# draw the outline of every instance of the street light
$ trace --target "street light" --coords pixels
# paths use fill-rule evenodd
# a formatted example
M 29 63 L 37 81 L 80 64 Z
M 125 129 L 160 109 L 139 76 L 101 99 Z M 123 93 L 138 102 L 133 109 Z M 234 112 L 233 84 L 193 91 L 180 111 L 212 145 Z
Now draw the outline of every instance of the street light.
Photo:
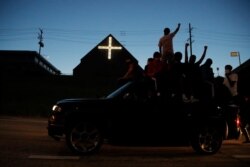
M 231 53 L 231 57 L 239 57 L 239 65 L 241 65 L 240 54 L 240 52 L 236 51 L 232 51 Z

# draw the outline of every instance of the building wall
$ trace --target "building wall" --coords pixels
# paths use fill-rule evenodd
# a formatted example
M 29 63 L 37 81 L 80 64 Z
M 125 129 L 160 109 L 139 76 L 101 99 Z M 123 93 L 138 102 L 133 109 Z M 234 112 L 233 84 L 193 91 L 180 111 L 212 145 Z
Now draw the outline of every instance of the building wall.
M 46 76 L 40 77 L 28 76 L 22 77 L 13 76 L 9 77 L 0 77 L 0 115 L 19 115 L 42 116 L 47 116 L 50 111 L 53 104 L 57 101 L 61 99 L 68 98 L 74 98 L 97 97 L 101 97 L 106 95 L 113 90 L 108 87 L 108 83 L 104 79 L 93 84 L 81 78 L 70 76 Z
M 0 51 L 0 75 L 6 75 L 4 76 L 11 75 L 59 75 L 60 71 L 57 69 L 44 58 L 34 51 Z

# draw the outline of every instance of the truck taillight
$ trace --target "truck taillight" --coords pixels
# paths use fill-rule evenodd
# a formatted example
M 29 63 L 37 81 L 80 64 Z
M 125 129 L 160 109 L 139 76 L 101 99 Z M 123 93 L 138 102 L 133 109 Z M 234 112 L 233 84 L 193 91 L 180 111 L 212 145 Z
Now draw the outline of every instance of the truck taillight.
M 238 115 L 235 121 L 236 121 L 236 124 L 238 128 L 240 125 L 240 119 Z

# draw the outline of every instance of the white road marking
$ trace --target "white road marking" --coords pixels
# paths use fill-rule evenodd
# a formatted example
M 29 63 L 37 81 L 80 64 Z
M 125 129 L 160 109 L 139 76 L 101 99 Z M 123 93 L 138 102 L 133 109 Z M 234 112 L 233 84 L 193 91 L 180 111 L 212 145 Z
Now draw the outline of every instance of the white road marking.
M 38 119 L 34 118 L 29 118 L 15 117 L 9 117 L 5 116 L 7 117 L 0 116 L 0 121 L 6 121 L 11 122 L 9 121 L 14 122 L 23 122 L 38 123 L 46 123 L 49 121 L 44 118 L 36 118 Z
M 233 155 L 234 158 L 239 158 L 246 159 L 250 159 L 250 155 Z
M 27 158 L 32 159 L 40 159 L 55 160 L 78 160 L 81 158 L 78 156 L 61 156 L 47 155 L 31 155 Z

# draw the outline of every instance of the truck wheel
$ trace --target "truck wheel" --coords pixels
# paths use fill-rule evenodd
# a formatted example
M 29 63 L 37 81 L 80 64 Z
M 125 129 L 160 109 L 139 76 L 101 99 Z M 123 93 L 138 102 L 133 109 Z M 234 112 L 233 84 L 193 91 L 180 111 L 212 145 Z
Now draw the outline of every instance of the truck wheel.
M 221 147 L 223 139 L 223 135 L 219 129 L 213 126 L 208 126 L 210 127 L 205 127 L 195 132 L 191 140 L 191 145 L 196 152 L 200 154 L 214 154 L 218 152 L 218 151 Z
M 73 125 L 69 128 L 68 129 L 66 133 L 66 143 L 68 146 L 74 153 L 83 155 L 88 154 L 94 153 L 100 150 L 101 147 L 103 143 L 103 139 L 101 134 L 97 127 L 94 125 L 90 123 L 87 123 L 79 122 Z

